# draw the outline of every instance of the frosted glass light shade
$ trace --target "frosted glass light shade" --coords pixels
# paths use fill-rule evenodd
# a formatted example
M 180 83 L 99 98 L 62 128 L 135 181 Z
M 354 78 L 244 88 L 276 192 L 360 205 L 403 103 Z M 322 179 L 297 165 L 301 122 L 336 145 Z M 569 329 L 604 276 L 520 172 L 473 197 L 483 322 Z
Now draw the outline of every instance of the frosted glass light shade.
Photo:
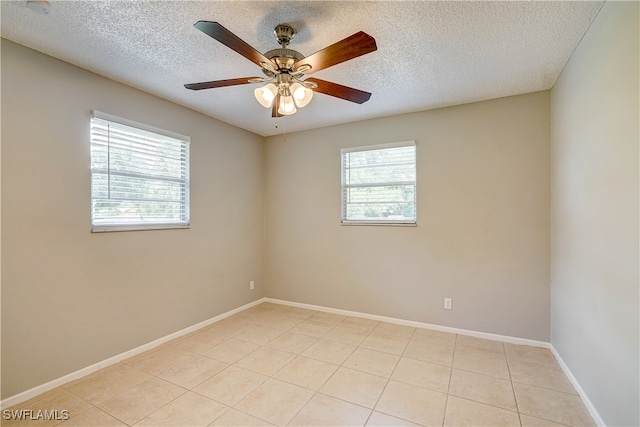
M 281 96 L 280 99 L 280 105 L 278 109 L 278 112 L 283 115 L 290 115 L 295 114 L 297 110 L 295 105 L 294 103 L 293 96 Z
M 270 83 L 262 87 L 255 89 L 254 94 L 257 100 L 260 104 L 266 108 L 271 107 L 272 103 L 276 96 L 278 90 L 275 84 Z
M 291 92 L 297 107 L 301 108 L 307 105 L 311 100 L 313 96 L 313 91 L 305 87 L 298 83 L 291 84 Z

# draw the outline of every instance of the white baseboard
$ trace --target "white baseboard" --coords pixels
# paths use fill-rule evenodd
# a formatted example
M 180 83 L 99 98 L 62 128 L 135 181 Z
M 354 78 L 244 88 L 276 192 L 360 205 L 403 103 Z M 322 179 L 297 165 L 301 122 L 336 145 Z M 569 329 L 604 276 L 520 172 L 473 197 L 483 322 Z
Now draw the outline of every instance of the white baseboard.
M 578 393 L 590 414 L 598 426 L 605 427 L 606 425 L 604 421 L 584 390 L 581 386 L 578 381 L 560 355 L 552 344 L 550 344 L 550 349 L 556 359 L 567 377 Z
M 260 299 L 206 320 L 148 343 L 109 358 L 56 379 L 30 389 L 0 401 L 0 409 L 4 409 L 18 404 L 38 395 L 51 390 L 57 387 L 87 375 L 158 346 L 174 339 L 210 325 L 263 302 L 264 298 Z
M 318 311 L 368 319 L 401 325 L 452 333 L 476 337 L 495 341 L 499 341 L 514 344 L 532 346 L 550 349 L 550 343 L 541 341 L 476 331 L 456 328 L 437 325 L 420 322 L 382 316 L 327 307 L 270 298 L 265 297 L 263 301 Z

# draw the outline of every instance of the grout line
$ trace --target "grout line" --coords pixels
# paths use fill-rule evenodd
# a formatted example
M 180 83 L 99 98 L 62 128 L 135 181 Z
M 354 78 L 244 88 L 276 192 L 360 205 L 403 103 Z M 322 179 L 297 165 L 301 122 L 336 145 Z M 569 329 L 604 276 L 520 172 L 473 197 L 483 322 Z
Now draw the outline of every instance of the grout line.
M 515 404 L 516 406 L 516 410 L 521 427 L 522 425 L 522 420 L 518 403 L 517 397 L 515 393 L 515 389 L 513 384 L 513 380 L 511 372 L 511 368 L 510 366 L 509 359 L 506 354 L 506 350 L 504 347 L 504 343 L 503 345 L 503 349 L 509 374 L 509 379 Z
M 449 394 L 453 373 L 453 369 L 457 345 L 457 343 L 459 335 L 457 333 L 455 337 L 454 344 L 453 353 L 451 362 L 450 371 L 449 381 L 448 383 L 446 395 L 445 404 L 443 415 L 442 426 L 444 426 L 444 422 L 445 422 L 448 403 L 449 398 L 450 394 Z

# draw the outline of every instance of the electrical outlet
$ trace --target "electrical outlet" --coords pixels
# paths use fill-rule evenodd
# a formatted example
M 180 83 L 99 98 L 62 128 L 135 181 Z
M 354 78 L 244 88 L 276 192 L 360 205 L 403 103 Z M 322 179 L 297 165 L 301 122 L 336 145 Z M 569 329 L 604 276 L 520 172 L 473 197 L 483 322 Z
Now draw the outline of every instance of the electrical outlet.
M 452 308 L 452 299 L 450 298 L 444 298 L 444 309 L 451 310 Z
M 249 288 L 250 290 L 254 290 L 255 288 L 255 281 L 253 280 L 251 280 L 249 284 Z

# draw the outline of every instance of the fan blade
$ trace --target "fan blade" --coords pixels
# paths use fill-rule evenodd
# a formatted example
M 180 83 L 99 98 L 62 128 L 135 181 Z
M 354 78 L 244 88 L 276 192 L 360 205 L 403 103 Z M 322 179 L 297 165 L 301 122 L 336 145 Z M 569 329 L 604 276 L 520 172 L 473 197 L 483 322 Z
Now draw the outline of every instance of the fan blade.
M 252 83 L 248 80 L 258 78 L 256 77 L 245 77 L 243 78 L 239 78 L 213 81 L 196 83 L 184 84 L 185 88 L 193 90 L 198 90 L 214 88 L 229 86 L 247 84 Z
M 280 104 L 280 94 L 278 93 L 273 101 L 272 106 L 272 117 L 276 118 L 278 117 L 282 117 L 283 115 L 278 112 L 278 108 Z
M 228 47 L 235 51 L 257 65 L 261 67 L 260 61 L 261 62 L 271 63 L 271 61 L 258 51 L 221 25 L 217 22 L 203 21 L 198 21 L 194 26 L 201 31 Z
M 309 78 L 304 81 L 316 83 L 318 86 L 314 91 L 356 103 L 361 104 L 369 100 L 371 96 L 371 93 L 327 81 L 314 78 Z
M 311 69 L 304 74 L 311 74 L 318 71 L 377 50 L 375 39 L 371 36 L 361 31 L 321 50 L 299 61 L 297 68 L 301 65 L 307 64 L 311 66 Z

